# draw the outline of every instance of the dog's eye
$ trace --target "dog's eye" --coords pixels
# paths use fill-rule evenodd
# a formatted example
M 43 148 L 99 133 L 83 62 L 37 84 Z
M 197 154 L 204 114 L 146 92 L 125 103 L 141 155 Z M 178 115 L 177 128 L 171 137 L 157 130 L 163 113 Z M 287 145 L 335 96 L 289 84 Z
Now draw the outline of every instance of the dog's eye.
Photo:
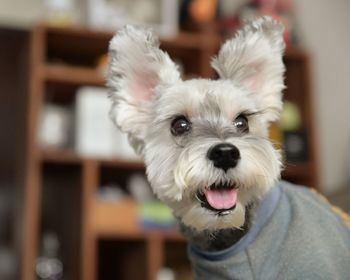
M 187 132 L 191 129 L 191 124 L 185 116 L 178 116 L 172 121 L 171 126 L 171 132 L 174 136 L 178 136 L 183 134 Z
M 249 130 L 248 120 L 246 116 L 242 115 L 239 115 L 234 121 L 233 123 L 237 130 L 238 131 L 242 133 L 247 133 Z

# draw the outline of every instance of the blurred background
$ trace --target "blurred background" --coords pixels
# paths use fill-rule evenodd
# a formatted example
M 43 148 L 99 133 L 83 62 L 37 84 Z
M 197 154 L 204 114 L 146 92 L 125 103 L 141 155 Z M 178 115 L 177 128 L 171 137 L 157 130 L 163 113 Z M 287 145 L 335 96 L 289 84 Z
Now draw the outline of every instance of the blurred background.
M 285 25 L 284 37 L 287 47 L 284 59 L 287 68 L 286 77 L 285 103 L 281 122 L 271 127 L 271 137 L 283 146 L 285 162 L 284 179 L 315 188 L 325 195 L 332 203 L 350 212 L 350 81 L 349 77 L 350 51 L 350 2 L 346 0 L 326 1 L 276 0 L 53 0 L 0 0 L 0 280 L 66 279 L 156 279 L 160 280 L 191 279 L 191 270 L 186 255 L 186 242 L 176 230 L 176 223 L 170 210 L 155 199 L 146 180 L 142 161 L 132 151 L 124 134 L 114 128 L 108 118 L 109 103 L 104 86 L 108 43 L 114 33 L 127 22 L 152 27 L 161 37 L 161 46 L 179 65 L 184 79 L 198 77 L 217 78 L 209 63 L 225 39 L 232 37 L 244 20 L 261 15 L 272 15 Z

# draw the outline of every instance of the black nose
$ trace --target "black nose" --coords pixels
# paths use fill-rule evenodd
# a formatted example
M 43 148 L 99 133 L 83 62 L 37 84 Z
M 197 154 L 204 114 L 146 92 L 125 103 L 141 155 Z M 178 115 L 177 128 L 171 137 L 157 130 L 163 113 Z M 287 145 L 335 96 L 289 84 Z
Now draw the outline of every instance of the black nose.
M 230 168 L 234 168 L 237 164 L 240 159 L 240 153 L 237 147 L 229 143 L 222 143 L 214 146 L 209 149 L 207 156 L 213 163 L 215 167 L 223 169 L 225 172 Z

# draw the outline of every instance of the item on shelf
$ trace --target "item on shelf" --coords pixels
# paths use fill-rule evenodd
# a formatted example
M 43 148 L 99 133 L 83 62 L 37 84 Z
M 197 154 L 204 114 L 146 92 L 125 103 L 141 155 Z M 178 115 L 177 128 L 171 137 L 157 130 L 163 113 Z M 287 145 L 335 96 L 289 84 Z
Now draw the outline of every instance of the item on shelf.
M 99 200 L 101 200 L 113 202 L 117 202 L 125 198 L 128 195 L 121 189 L 123 188 L 117 185 L 106 185 L 108 186 L 103 186 L 98 189 L 97 194 L 96 194 Z
M 178 31 L 178 5 L 177 1 L 169 0 L 136 0 L 132 1 L 124 0 L 87 0 L 87 9 L 88 13 L 87 18 L 88 23 L 91 27 L 101 29 L 109 29 L 114 31 L 126 24 L 135 24 L 152 27 L 161 37 L 175 37 Z
M 247 0 L 239 0 L 235 1 L 227 0 L 219 0 L 218 7 L 218 18 L 217 20 L 218 24 L 218 28 L 222 34 L 226 38 L 234 36 L 235 32 L 241 25 L 242 18 L 239 16 L 242 9 L 248 5 L 249 1 Z
M 77 17 L 75 13 L 74 5 L 74 1 L 72 0 L 44 0 L 45 14 L 44 16 L 46 21 L 50 24 L 59 26 L 63 26 L 70 25 L 76 22 Z
M 302 161 L 307 160 L 307 144 L 306 133 L 302 131 L 301 126 L 301 119 L 302 119 L 300 110 L 297 104 L 293 102 L 285 100 L 281 117 L 281 127 L 283 131 L 283 137 L 284 149 L 285 155 L 287 160 L 292 161 Z
M 11 209 L 13 200 L 10 191 L 10 186 L 0 185 L 0 280 L 10 280 L 14 279 L 17 272 L 17 264 L 14 252 L 11 247 L 11 237 L 14 232 L 11 232 L 12 224 L 12 216 Z
M 133 198 L 134 199 L 139 203 L 148 202 L 154 200 L 155 198 L 153 194 L 150 186 L 149 183 L 144 175 L 139 174 L 135 174 L 131 176 L 130 177 L 127 184 L 127 188 Z
M 48 147 L 65 147 L 69 144 L 72 119 L 72 114 L 69 108 L 52 104 L 46 104 L 43 109 L 41 113 L 41 119 L 39 129 L 39 142 L 41 146 Z
M 238 13 L 239 11 L 242 7 L 250 2 L 250 0 L 234 0 L 236 1 L 228 0 L 218 0 L 218 13 L 221 19 L 230 18 L 235 17 Z
M 293 0 L 249 0 L 251 1 L 243 0 L 237 1 L 219 0 L 219 21 L 221 29 L 226 37 L 231 37 L 240 26 L 243 21 L 251 20 L 260 16 L 265 15 L 270 16 L 282 22 L 285 28 L 283 36 L 286 44 L 295 44 L 297 40 L 295 34 L 293 18 Z M 236 2 L 234 4 L 230 2 Z
M 96 63 L 96 67 L 98 71 L 101 75 L 102 77 L 106 77 L 108 65 L 108 55 L 106 54 L 101 54 L 97 59 Z
M 112 131 L 112 122 L 108 120 L 108 103 L 107 92 L 105 89 L 96 87 L 82 87 L 78 89 L 76 96 L 76 121 L 75 125 L 76 133 L 76 146 L 77 152 L 83 156 L 92 157 L 111 157 L 113 152 Z
M 112 127 L 112 142 L 113 150 L 112 155 L 119 158 L 124 158 L 130 160 L 140 160 L 140 156 L 137 155 L 131 146 L 128 138 L 127 134 L 121 131 L 114 124 Z
M 180 13 L 180 21 L 182 28 L 187 30 L 205 32 L 203 33 L 212 32 L 216 32 L 216 26 L 215 21 L 217 13 L 217 9 L 218 1 L 216 0 L 185 0 L 181 2 Z
M 119 131 L 107 115 L 110 109 L 110 102 L 107 96 L 107 90 L 99 87 L 82 87 L 77 91 L 76 100 L 76 122 L 75 126 L 76 130 L 76 149 L 79 154 L 86 157 L 94 157 L 111 158 L 116 156 L 129 159 L 136 159 L 138 158 L 129 143 L 126 134 Z
M 162 203 L 156 200 L 156 201 L 147 202 L 139 204 L 138 211 L 138 217 L 140 224 L 143 228 L 150 229 L 173 229 L 176 225 L 176 220 L 173 215 L 172 210 Z
M 11 207 L 12 203 L 11 195 L 9 192 L 9 186 L 0 185 L 0 245 L 8 243 L 9 230 L 10 226 L 11 214 Z
M 17 265 L 15 256 L 14 251 L 13 251 L 7 247 L 2 247 L 0 244 L 0 279 L 3 280 L 11 280 L 15 279 L 15 276 L 17 272 Z
M 289 101 L 285 101 L 284 104 L 282 113 L 281 118 L 281 128 L 285 131 L 296 131 L 300 129 L 301 125 L 301 114 L 298 105 L 293 102 Z
M 191 267 L 182 265 L 183 266 L 176 267 L 175 269 L 175 273 L 176 279 L 187 280 L 192 280 L 193 278 L 193 276 Z
M 257 4 L 261 6 L 258 9 L 258 15 L 266 15 L 271 16 L 283 23 L 285 29 L 283 34 L 284 40 L 287 45 L 293 44 L 297 43 L 296 42 L 294 34 L 293 11 L 293 5 L 292 0 L 256 0 Z
M 271 124 L 269 128 L 269 137 L 271 140 L 273 144 L 276 149 L 280 149 L 282 148 L 283 140 L 283 133 L 279 122 L 275 122 Z
M 175 276 L 174 270 L 171 270 L 173 269 L 166 267 L 162 267 L 164 268 L 161 268 L 157 275 L 157 279 L 155 280 L 174 280 L 176 279 Z
M 284 143 L 284 150 L 286 158 L 289 161 L 306 161 L 308 158 L 308 151 L 306 135 L 308 135 L 303 131 L 284 131 L 283 135 Z
M 63 279 L 63 264 L 59 257 L 60 242 L 57 235 L 53 232 L 46 232 L 43 234 L 41 256 L 37 259 L 35 269 L 38 279 L 43 280 L 58 280 Z

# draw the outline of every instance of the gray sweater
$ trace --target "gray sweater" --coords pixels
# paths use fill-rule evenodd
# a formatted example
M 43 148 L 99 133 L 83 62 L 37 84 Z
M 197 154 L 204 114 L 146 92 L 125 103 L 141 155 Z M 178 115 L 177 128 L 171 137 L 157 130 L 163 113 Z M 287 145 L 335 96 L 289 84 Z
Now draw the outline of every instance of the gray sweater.
M 192 246 L 189 247 L 189 253 L 196 279 L 212 280 L 227 279 L 259 279 L 263 280 L 282 279 L 325 279 L 329 280 L 344 279 L 350 279 L 350 232 L 338 215 L 333 212 L 331 206 L 327 203 L 317 194 L 305 188 L 281 181 L 270 191 L 260 203 L 252 226 L 246 235 L 230 248 L 216 252 L 206 252 Z

